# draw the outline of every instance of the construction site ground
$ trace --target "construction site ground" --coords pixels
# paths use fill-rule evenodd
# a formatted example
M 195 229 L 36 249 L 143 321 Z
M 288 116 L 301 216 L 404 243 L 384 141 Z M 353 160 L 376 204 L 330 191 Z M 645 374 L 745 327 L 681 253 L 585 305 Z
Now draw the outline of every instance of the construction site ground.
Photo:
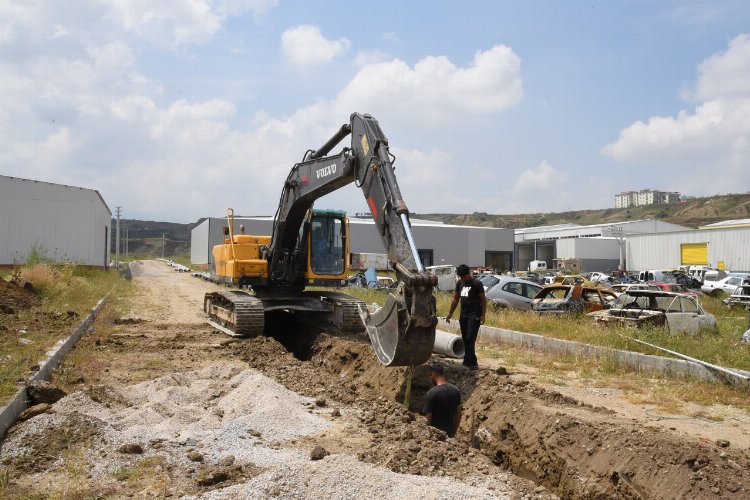
M 406 387 L 405 368 L 386 368 L 379 365 L 365 336 L 335 337 L 320 334 L 314 342 L 299 343 L 293 356 L 274 338 L 235 339 L 213 331 L 201 310 L 203 293 L 217 287 L 155 261 L 141 261 L 131 266 L 136 293 L 126 299 L 115 297 L 66 360 L 53 382 L 69 394 L 11 429 L 1 446 L 0 496 L 7 498 L 51 497 L 72 498 L 104 497 L 287 498 L 555 498 L 740 498 L 750 496 L 750 416 L 729 406 L 705 410 L 723 414 L 723 419 L 668 414 L 652 405 L 635 404 L 616 389 L 572 378 L 563 385 L 552 385 L 529 368 L 508 372 L 501 360 L 480 357 L 480 371 L 465 371 L 456 360 L 444 360 L 448 377 L 464 394 L 464 419 L 455 439 L 427 426 L 418 411 L 430 384 L 426 367 L 414 369 L 410 410 L 402 404 Z M 282 317 L 269 327 L 279 339 L 310 338 L 313 333 Z

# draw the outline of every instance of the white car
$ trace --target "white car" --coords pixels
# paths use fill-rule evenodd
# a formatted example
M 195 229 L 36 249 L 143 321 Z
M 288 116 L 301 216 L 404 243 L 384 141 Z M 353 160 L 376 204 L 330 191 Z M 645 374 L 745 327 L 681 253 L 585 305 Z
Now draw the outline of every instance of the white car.
M 612 280 L 610 276 L 604 273 L 600 272 L 593 272 L 587 274 L 587 279 L 595 283 L 602 282 L 604 282 L 608 280 Z
M 743 277 L 739 275 L 730 275 L 718 281 L 705 281 L 701 288 L 700 288 L 702 292 L 708 295 L 718 295 L 722 292 L 732 295 L 738 286 L 742 285 Z

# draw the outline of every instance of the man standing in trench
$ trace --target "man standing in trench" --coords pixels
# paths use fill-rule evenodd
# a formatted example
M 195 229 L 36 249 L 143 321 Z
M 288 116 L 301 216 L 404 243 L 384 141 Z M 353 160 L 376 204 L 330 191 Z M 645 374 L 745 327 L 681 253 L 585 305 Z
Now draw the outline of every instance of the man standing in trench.
M 443 366 L 436 363 L 431 366 L 430 377 L 434 385 L 426 394 L 423 412 L 426 416 L 428 425 L 435 427 L 447 433 L 449 437 L 454 437 L 458 428 L 462 412 L 461 399 L 461 394 L 459 389 L 452 384 L 447 382 Z
M 478 370 L 478 363 L 475 351 L 475 346 L 480 325 L 485 323 L 486 305 L 486 299 L 483 284 L 477 279 L 472 276 L 467 265 L 461 264 L 457 268 L 458 281 L 456 285 L 454 296 L 446 320 L 448 324 L 460 300 L 461 310 L 459 321 L 461 333 L 465 348 L 463 365 L 472 370 Z

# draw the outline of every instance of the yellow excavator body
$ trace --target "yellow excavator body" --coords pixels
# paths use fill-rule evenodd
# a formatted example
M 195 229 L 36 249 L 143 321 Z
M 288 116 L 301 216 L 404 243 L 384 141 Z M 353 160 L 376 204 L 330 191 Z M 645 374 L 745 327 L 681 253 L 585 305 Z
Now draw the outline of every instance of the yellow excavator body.
M 242 275 L 268 279 L 268 262 L 261 258 L 261 247 L 269 245 L 271 240 L 271 236 L 233 235 L 232 239 L 226 238 L 223 244 L 214 246 L 212 250 L 213 259 L 215 263 L 215 274 L 230 279 L 232 283 L 236 283 Z

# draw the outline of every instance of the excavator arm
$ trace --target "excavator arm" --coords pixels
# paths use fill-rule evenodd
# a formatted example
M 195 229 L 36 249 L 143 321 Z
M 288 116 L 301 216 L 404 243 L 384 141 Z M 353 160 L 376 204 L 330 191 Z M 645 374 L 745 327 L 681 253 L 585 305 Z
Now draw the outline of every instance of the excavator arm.
M 395 293 L 390 293 L 383 308 L 373 311 L 362 309 L 360 313 L 380 363 L 389 366 L 400 366 L 425 363 L 432 352 L 437 321 L 433 288 L 437 283 L 437 278 L 424 270 L 412 235 L 408 209 L 402 197 L 395 176 L 393 162 L 395 158 L 389 152 L 387 139 L 374 118 L 366 114 L 353 113 L 347 123 L 317 151 L 307 151 L 304 160 L 294 166 L 285 182 L 276 216 L 268 256 L 270 285 L 304 287 L 304 252 L 301 246 L 300 230 L 306 214 L 317 199 L 350 183 L 355 183 L 362 190 L 389 259 L 394 265 L 399 283 Z M 334 147 L 351 134 L 351 146 L 337 155 L 326 156 Z

